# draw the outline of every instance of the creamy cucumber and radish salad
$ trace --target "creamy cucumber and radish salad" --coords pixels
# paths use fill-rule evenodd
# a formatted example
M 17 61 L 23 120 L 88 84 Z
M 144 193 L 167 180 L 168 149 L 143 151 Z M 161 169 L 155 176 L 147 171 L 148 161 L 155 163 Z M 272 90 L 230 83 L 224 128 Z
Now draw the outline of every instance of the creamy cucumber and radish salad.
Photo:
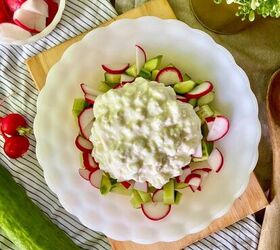
M 85 97 L 75 99 L 73 105 L 73 114 L 80 131 L 74 143 L 81 154 L 81 165 L 78 171 L 81 177 L 87 181 L 93 187 L 99 189 L 100 195 L 106 195 L 111 192 L 128 196 L 131 204 L 136 209 L 140 209 L 147 218 L 157 221 L 165 218 L 170 212 L 173 205 L 179 205 L 184 196 L 183 189 L 189 189 L 193 192 L 201 192 L 209 174 L 219 173 L 223 168 L 224 160 L 222 151 L 216 147 L 215 142 L 223 138 L 229 130 L 229 120 L 212 107 L 212 103 L 215 97 L 215 91 L 214 84 L 207 80 L 196 82 L 187 74 L 172 64 L 162 65 L 162 55 L 152 58 L 148 58 L 145 49 L 139 45 L 135 45 L 136 58 L 134 62 L 121 62 L 117 64 L 102 64 L 99 69 L 104 71 L 104 77 L 98 88 L 94 88 L 88 83 L 81 83 L 81 90 Z

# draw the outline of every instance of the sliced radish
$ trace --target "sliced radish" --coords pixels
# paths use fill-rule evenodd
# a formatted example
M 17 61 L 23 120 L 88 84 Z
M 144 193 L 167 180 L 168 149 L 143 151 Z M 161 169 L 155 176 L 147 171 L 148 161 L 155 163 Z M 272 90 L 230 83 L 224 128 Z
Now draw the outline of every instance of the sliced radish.
M 194 169 L 190 172 L 195 173 L 196 173 L 202 176 L 203 177 L 208 175 L 212 170 L 211 168 L 196 168 L 198 169 Z
M 81 168 L 80 167 L 79 172 L 80 175 L 83 179 L 88 180 L 90 179 L 90 176 L 92 172 L 86 169 Z
M 18 9 L 14 12 L 13 19 L 15 23 L 16 24 L 26 30 L 32 33 L 38 33 L 42 31 L 46 26 L 46 17 L 26 10 L 19 8 L 21 9 Z
M 58 5 L 55 1 L 51 0 L 44 0 L 47 2 L 48 6 L 49 13 L 48 13 L 49 15 L 47 19 L 47 25 L 49 25 L 53 20 L 56 15 L 56 14 L 58 10 Z
M 227 133 L 229 129 L 230 124 L 228 119 L 224 116 L 218 115 L 220 116 L 216 116 L 214 121 L 208 134 L 206 139 L 208 140 L 206 141 L 216 141 L 224 137 Z
M 135 79 L 135 77 L 129 76 L 125 74 L 121 74 L 121 83 L 132 83 Z
M 191 156 L 199 158 L 203 156 L 202 148 L 202 144 L 200 142 L 199 145 L 197 147 L 195 153 Z
M 80 130 L 81 134 L 88 140 L 91 134 L 91 129 L 94 118 L 93 113 L 93 108 L 91 107 L 87 107 L 79 114 L 78 119 L 78 123 Z
M 222 169 L 224 163 L 224 159 L 222 154 L 221 151 L 216 148 L 215 147 L 209 156 L 208 161 L 208 162 L 210 166 L 212 169 L 213 170 L 217 173 Z
M 95 187 L 99 189 L 101 185 L 102 178 L 103 172 L 103 171 L 99 169 L 91 173 L 90 178 L 90 180 L 89 178 L 91 184 Z
M 202 179 L 200 175 L 198 174 L 192 173 L 188 175 L 185 180 L 185 183 L 189 184 L 189 185 L 197 187 L 200 186 L 201 180 Z
M 193 193 L 194 192 L 198 190 L 199 191 L 203 190 L 201 188 L 201 186 L 197 186 L 199 187 L 190 185 L 189 186 Z
M 169 67 L 168 67 L 161 69 L 157 75 L 156 80 L 158 82 L 164 83 L 166 85 L 171 85 L 180 82 L 184 81 L 181 73 L 176 67 L 171 67 L 173 66 Z
M 205 81 L 207 82 L 204 82 L 198 85 L 192 90 L 184 95 L 186 96 L 186 97 L 191 99 L 194 98 L 198 98 L 204 95 L 205 95 L 213 90 L 213 86 L 211 82 Z
M 129 63 L 125 63 L 123 64 L 103 64 L 102 66 L 103 70 L 104 70 L 109 73 L 112 74 L 121 74 L 125 72 L 129 67 Z
M 162 189 L 158 189 L 153 193 L 152 200 L 154 202 L 163 202 L 163 195 L 164 191 Z
M 21 5 L 27 0 L 1 0 L 0 2 L 6 2 L 6 3 L 8 7 L 12 13 L 14 12 L 21 7 Z
M 138 75 L 141 69 L 144 65 L 146 61 L 146 59 L 147 59 L 145 50 L 139 45 L 135 45 L 136 51 L 136 69 L 137 75 Z
M 136 190 L 146 192 L 148 191 L 148 183 L 146 182 L 135 182 L 134 187 L 132 187 Z
M 208 131 L 210 131 L 213 125 L 215 118 L 216 117 L 206 117 L 205 119 L 208 129 Z
M 171 205 L 167 205 L 160 202 L 151 202 L 153 201 L 144 204 L 141 204 L 141 208 L 145 216 L 150 219 L 155 221 L 160 220 L 166 217 L 169 213 L 171 209 Z
M 92 95 L 86 94 L 83 96 L 85 97 L 85 101 L 90 104 L 94 104 L 96 98 L 97 97 Z
M 48 5 L 44 0 L 27 0 L 22 4 L 20 8 L 25 10 L 28 11 L 36 13 L 43 16 L 47 17 L 49 16 Z
M 83 83 L 81 83 L 80 86 L 84 94 L 90 96 L 95 96 L 95 97 L 101 94 L 103 94 L 103 92 L 97 90 L 92 87 L 87 85 Z
M 81 155 L 83 156 L 83 161 L 84 167 L 88 170 L 92 172 L 97 171 L 95 170 L 99 169 L 99 165 L 98 164 L 91 155 L 92 154 L 86 153 L 85 152 Z
M 93 148 L 93 144 L 90 141 L 79 135 L 76 137 L 75 144 L 77 147 L 77 148 L 83 152 L 87 153 L 91 153 Z
M 176 99 L 185 103 L 186 103 L 190 100 L 184 96 L 177 95 L 176 98 Z
M 186 167 L 181 169 L 183 170 L 181 175 L 176 177 L 176 181 L 179 183 L 184 183 L 187 176 L 191 174 L 191 170 L 189 166 Z
M 1 23 L 0 26 L 0 37 L 6 40 L 25 40 L 32 36 L 32 34 L 24 29 L 14 24 L 8 23 Z
M 120 83 L 113 87 L 113 89 L 117 89 L 122 88 L 125 84 L 126 86 L 127 82 L 125 83 Z

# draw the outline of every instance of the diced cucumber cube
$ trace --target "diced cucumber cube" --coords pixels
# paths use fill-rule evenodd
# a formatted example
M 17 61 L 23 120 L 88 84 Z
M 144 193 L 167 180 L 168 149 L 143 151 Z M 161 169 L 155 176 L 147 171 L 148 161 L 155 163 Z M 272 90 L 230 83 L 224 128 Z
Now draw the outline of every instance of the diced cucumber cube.
M 212 109 L 207 105 L 202 105 L 204 106 L 199 107 L 198 111 L 196 112 L 200 119 L 201 119 L 202 123 L 204 123 L 205 119 L 205 118 L 213 116 L 214 113 Z
M 174 184 L 174 189 L 183 189 L 189 186 L 187 185 L 189 184 L 184 183 L 180 183 L 176 182 Z
M 146 203 L 152 200 L 151 195 L 150 193 L 145 192 L 137 190 L 137 191 L 139 194 L 141 198 L 142 202 L 143 203 L 141 204 Z
M 174 202 L 177 206 L 180 202 L 182 197 L 182 193 L 178 191 L 175 191 L 175 200 Z
M 112 187 L 112 183 L 111 185 L 110 178 L 105 174 L 103 174 L 102 177 L 100 189 L 100 193 L 103 195 L 104 195 L 110 192 L 110 191 Z
M 197 104 L 197 99 L 193 98 L 189 100 L 188 103 L 192 105 L 194 108 Z
M 101 82 L 98 87 L 98 90 L 105 93 L 106 92 L 112 88 L 104 82 Z
M 174 204 L 174 179 L 170 179 L 170 181 L 163 186 L 163 200 L 164 204 Z
M 159 70 L 155 69 L 157 70 L 153 70 L 152 73 L 151 79 L 154 80 L 155 80 L 159 72 Z
M 201 141 L 202 149 L 202 157 L 196 158 L 198 157 L 193 157 L 192 160 L 194 162 L 198 162 L 207 160 L 209 156 L 213 149 L 213 143 L 211 142 L 207 142 L 204 140 Z
M 158 56 L 148 60 L 144 65 L 143 68 L 150 72 L 156 69 L 158 69 L 159 66 L 161 62 L 163 56 L 161 55 Z
M 184 94 L 192 90 L 195 86 L 196 85 L 194 81 L 190 80 L 182 82 L 180 82 L 175 84 L 174 87 L 175 92 L 179 94 Z
M 207 94 L 199 98 L 197 101 L 198 106 L 202 106 L 210 103 L 214 100 L 214 92 L 212 91 Z
M 105 80 L 106 84 L 110 86 L 112 88 L 116 86 L 116 85 L 120 83 L 121 77 L 121 75 L 119 74 L 112 74 L 105 72 L 104 75 Z
M 113 185 L 111 191 L 112 192 L 124 195 L 129 195 L 127 196 L 131 195 L 132 191 L 132 189 L 128 189 L 124 187 L 121 183 L 117 183 Z
M 148 80 L 152 79 L 151 78 L 151 72 L 143 68 L 140 70 L 140 71 L 138 76 L 142 77 Z
M 82 98 L 76 98 L 78 99 L 74 99 L 72 110 L 73 115 L 76 117 L 78 117 L 82 110 L 84 110 L 88 105 L 86 101 Z
M 125 72 L 126 74 L 130 76 L 135 77 L 137 76 L 137 69 L 135 64 L 131 65 Z
M 139 194 L 136 190 L 132 190 L 131 199 L 130 201 L 133 207 L 136 208 L 140 208 L 142 203 L 142 200 Z

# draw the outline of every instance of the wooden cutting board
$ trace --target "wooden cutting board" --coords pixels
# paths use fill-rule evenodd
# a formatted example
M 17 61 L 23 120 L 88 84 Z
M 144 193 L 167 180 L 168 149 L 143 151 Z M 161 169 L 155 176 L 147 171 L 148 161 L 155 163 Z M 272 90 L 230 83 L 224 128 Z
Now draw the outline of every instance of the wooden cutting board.
M 252 173 L 248 187 L 242 196 L 236 200 L 231 209 L 226 215 L 212 222 L 210 226 L 201 232 L 187 236 L 182 239 L 175 242 L 167 243 L 162 242 L 149 245 L 143 245 L 130 242 L 122 242 L 109 239 L 113 250 L 120 250 L 178 250 L 183 248 L 190 244 L 203 238 L 242 219 L 243 218 L 264 208 L 268 203 L 266 198 L 254 174 Z M 82 34 L 66 42 L 39 54 L 25 61 L 30 72 L 35 84 L 39 90 L 44 86 L 47 74 L 50 69 L 61 57 L 64 52 L 69 46 L 83 38 L 85 34 Z M 153 0 L 145 4 L 122 15 L 118 16 L 115 20 L 123 18 L 135 18 L 143 16 L 155 16 L 166 19 L 177 18 L 166 0 Z M 101 26 L 107 25 L 114 20 L 113 20 L 102 25 Z

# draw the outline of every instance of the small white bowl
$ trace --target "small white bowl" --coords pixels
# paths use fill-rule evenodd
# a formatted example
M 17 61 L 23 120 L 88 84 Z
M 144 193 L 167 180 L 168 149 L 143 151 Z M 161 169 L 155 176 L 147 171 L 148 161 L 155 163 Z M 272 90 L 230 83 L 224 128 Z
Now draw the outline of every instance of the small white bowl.
M 39 33 L 32 36 L 27 39 L 23 40 L 19 40 L 3 39 L 0 38 L 0 44 L 17 45 L 23 45 L 32 43 L 46 36 L 54 29 L 61 19 L 65 6 L 65 0 L 57 0 L 55 1 L 59 3 L 59 7 L 55 17 L 54 18 L 50 24 L 43 30 Z

